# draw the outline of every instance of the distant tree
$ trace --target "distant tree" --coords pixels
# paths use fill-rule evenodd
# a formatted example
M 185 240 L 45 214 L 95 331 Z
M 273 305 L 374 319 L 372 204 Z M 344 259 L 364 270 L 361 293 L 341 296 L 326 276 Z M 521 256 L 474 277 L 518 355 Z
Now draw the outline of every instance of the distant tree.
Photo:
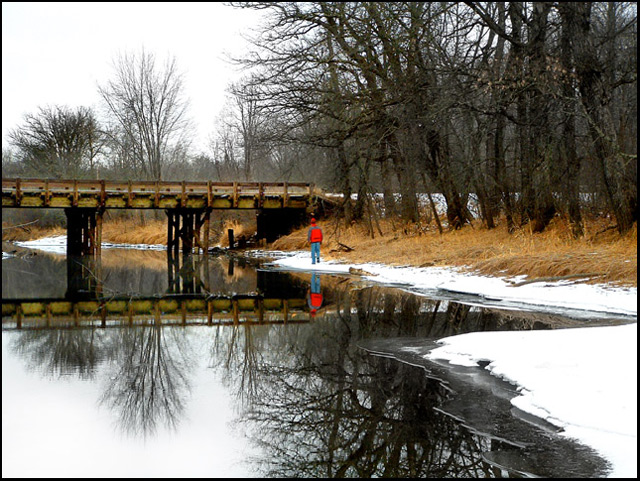
M 239 178 L 241 174 L 241 163 L 239 159 L 242 157 L 238 147 L 237 131 L 233 126 L 233 115 L 229 107 L 222 111 L 217 120 L 217 129 L 212 135 L 209 141 L 209 149 L 211 156 L 216 179 L 222 181 L 232 181 Z
M 37 113 L 25 115 L 23 124 L 9 132 L 9 142 L 15 149 L 15 156 L 21 164 L 24 175 L 55 178 L 75 178 L 85 175 L 94 169 L 96 160 L 102 146 L 102 135 L 93 111 L 86 107 L 79 107 L 74 110 L 66 106 L 40 107 Z
M 22 175 L 22 165 L 18 160 L 13 150 L 9 148 L 2 148 L 2 177 L 17 177 Z
M 231 85 L 229 90 L 232 96 L 233 102 L 233 114 L 230 127 L 238 133 L 243 155 L 243 172 L 245 180 L 252 180 L 256 162 L 258 162 L 261 152 L 259 152 L 260 146 L 260 138 L 261 132 L 265 118 L 263 110 L 255 94 L 254 89 L 250 84 L 241 84 L 237 83 Z
M 120 151 L 121 156 L 140 169 L 148 179 L 161 180 L 164 166 L 168 160 L 167 155 L 176 144 L 184 145 L 191 124 L 188 115 L 188 102 L 183 96 L 182 76 L 178 71 L 175 59 L 168 59 L 163 68 L 157 68 L 154 55 L 143 51 L 139 55 L 127 54 L 118 56 L 114 63 L 115 78 L 99 88 L 99 92 L 114 123 L 111 137 L 115 149 Z

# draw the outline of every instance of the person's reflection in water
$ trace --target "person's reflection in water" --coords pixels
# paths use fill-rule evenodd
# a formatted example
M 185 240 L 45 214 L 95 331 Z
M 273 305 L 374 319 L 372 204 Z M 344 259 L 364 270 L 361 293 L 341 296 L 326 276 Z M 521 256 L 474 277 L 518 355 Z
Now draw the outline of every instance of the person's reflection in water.
M 321 307 L 323 302 L 323 298 L 320 281 L 320 276 L 314 272 L 311 279 L 310 288 L 308 292 L 308 304 L 310 309 L 310 313 L 311 317 L 315 317 L 318 311 Z

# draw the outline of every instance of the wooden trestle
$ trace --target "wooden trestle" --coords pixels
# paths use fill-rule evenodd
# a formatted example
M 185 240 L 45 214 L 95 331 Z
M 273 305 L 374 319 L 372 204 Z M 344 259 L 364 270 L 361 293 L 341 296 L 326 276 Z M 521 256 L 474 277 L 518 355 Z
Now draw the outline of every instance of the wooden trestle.
M 18 179 L 6 178 L 2 180 L 2 208 L 63 208 L 66 212 L 68 241 L 66 253 L 70 256 L 100 256 L 101 250 L 103 213 L 108 209 L 165 209 L 168 218 L 167 249 L 172 258 L 177 259 L 180 252 L 187 254 L 196 249 L 206 252 L 208 247 L 210 216 L 213 209 L 259 210 L 257 237 L 270 241 L 289 230 L 314 209 L 317 199 L 313 184 L 301 183 L 215 182 L 161 182 L 131 181 L 124 182 L 80 180 Z
M 67 256 L 84 256 L 88 255 L 99 256 L 101 253 L 103 209 L 79 208 L 66 208 L 65 212 L 67 220 Z
M 167 242 L 167 249 L 172 252 L 174 257 L 177 258 L 180 251 L 180 242 L 182 242 L 182 251 L 184 255 L 192 252 L 193 248 L 200 249 L 207 253 L 209 245 L 208 243 L 209 235 L 210 219 L 211 209 L 205 209 L 200 210 L 190 209 L 170 209 L 165 211 L 168 219 Z M 204 232 L 201 231 L 204 226 Z

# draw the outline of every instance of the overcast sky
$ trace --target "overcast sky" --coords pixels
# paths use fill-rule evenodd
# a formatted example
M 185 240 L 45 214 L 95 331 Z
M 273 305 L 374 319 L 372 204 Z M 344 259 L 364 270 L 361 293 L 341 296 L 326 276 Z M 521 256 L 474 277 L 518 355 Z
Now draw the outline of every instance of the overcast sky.
M 214 121 L 223 106 L 225 88 L 239 74 L 226 60 L 225 54 L 241 52 L 247 48 L 241 34 L 258 25 L 259 19 L 257 12 L 236 9 L 217 3 L 155 3 L 40 3 L 2 2 L 2 146 L 8 146 L 7 133 L 22 122 L 24 114 L 35 113 L 40 106 L 58 105 L 98 107 L 99 101 L 97 87 L 113 77 L 113 61 L 118 53 L 139 53 L 142 48 L 155 54 L 157 64 L 162 65 L 169 56 L 176 58 L 178 68 L 184 75 L 185 96 L 189 97 L 191 115 L 197 127 L 197 147 L 204 150 L 207 138 L 214 128 Z

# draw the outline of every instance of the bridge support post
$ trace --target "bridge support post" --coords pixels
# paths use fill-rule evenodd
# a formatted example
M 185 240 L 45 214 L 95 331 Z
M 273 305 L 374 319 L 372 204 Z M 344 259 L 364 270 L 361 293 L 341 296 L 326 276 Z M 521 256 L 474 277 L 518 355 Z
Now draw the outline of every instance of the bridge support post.
M 167 255 L 169 291 L 175 293 L 190 293 L 201 292 L 203 288 L 208 290 L 208 283 L 203 284 L 203 281 L 197 273 L 201 263 L 192 256 L 194 247 L 198 253 L 202 248 L 204 255 L 204 265 L 205 271 L 208 275 L 208 244 L 211 209 L 166 209 L 168 223 L 167 238 Z
M 67 256 L 71 257 L 76 256 L 99 256 L 101 252 L 102 228 L 102 220 L 103 210 L 91 208 L 67 208 L 65 211 L 67 222 Z
M 67 290 L 65 294 L 65 299 L 76 301 L 84 299 L 92 299 L 102 294 L 101 258 L 94 256 L 67 256 Z
M 67 289 L 66 298 L 75 299 L 98 295 L 102 292 L 101 253 L 102 229 L 102 218 L 104 210 L 100 208 L 66 208 L 65 212 L 67 221 Z
M 168 220 L 167 243 L 167 250 L 176 258 L 181 249 L 184 254 L 191 254 L 194 248 L 201 249 L 206 253 L 209 247 L 210 209 L 167 209 L 166 212 Z

